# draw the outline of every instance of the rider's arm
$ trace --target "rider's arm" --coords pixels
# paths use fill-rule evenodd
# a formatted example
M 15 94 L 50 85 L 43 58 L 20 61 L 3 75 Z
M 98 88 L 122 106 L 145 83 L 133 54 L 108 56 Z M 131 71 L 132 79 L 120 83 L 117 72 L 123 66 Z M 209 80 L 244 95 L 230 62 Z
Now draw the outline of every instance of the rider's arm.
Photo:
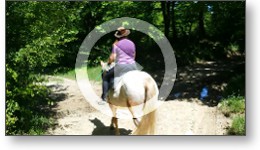
M 118 41 L 117 40 L 113 43 L 112 52 L 109 57 L 108 60 L 108 64 L 113 63 L 111 62 L 115 62 L 116 58 L 116 52 L 115 48 L 116 44 Z
M 115 61 L 116 57 L 116 53 L 111 53 L 108 60 L 108 64 L 109 64 Z

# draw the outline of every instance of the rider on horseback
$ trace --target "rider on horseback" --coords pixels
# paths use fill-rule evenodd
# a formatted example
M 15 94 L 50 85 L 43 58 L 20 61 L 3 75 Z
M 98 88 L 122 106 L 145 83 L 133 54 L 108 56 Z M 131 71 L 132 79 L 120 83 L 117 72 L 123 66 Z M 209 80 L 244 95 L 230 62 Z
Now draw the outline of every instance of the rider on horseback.
M 115 35 L 116 39 L 116 40 L 113 44 L 112 52 L 109 57 L 108 62 L 109 65 L 113 63 L 115 60 L 116 64 L 115 67 L 112 68 L 108 70 L 103 74 L 102 79 L 103 79 L 102 86 L 103 92 L 101 97 L 103 101 L 107 101 L 106 98 L 107 98 L 107 94 L 110 88 L 114 81 L 114 78 L 119 77 L 125 73 L 129 71 L 136 70 L 137 68 L 135 62 L 135 57 L 136 53 L 135 44 L 130 40 L 126 37 L 130 34 L 130 30 L 126 29 L 123 27 L 119 27 L 114 35 Z

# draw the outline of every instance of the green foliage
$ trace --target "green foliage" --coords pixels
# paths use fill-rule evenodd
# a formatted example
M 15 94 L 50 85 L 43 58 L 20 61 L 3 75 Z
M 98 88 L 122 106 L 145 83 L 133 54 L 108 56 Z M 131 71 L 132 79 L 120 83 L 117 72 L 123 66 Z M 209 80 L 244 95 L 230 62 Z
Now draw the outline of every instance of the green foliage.
M 27 82 L 20 82 L 24 77 L 20 74 L 11 69 L 8 65 L 6 66 L 7 70 L 6 75 L 7 79 L 6 84 L 6 135 L 23 134 L 30 134 L 30 130 L 32 130 L 36 126 L 44 130 L 46 129 L 47 125 L 51 124 L 47 121 L 41 118 L 46 118 L 48 114 L 45 112 L 49 110 L 52 100 L 48 98 L 48 93 L 49 93 L 48 89 L 44 86 L 38 85 L 34 82 L 27 79 Z M 41 81 L 40 78 L 34 77 L 33 80 L 37 81 Z
M 42 134 L 50 123 L 47 118 L 49 114 L 47 113 L 53 103 L 48 97 L 49 90 L 44 86 L 38 84 L 43 81 L 39 74 L 45 71 L 48 66 L 55 64 L 61 64 L 59 59 L 68 54 L 64 49 L 66 47 L 70 48 L 70 43 L 77 41 L 77 34 L 83 30 L 77 25 L 82 21 L 80 15 L 82 8 L 86 2 L 79 3 L 69 2 L 7 2 L 7 11 L 6 16 L 7 20 L 7 24 L 6 28 L 7 32 L 7 52 L 6 93 L 6 134 L 10 135 L 15 134 Z
M 230 96 L 229 98 L 222 100 L 223 101 L 219 104 L 221 105 L 220 109 L 226 116 L 230 116 L 232 114 L 243 114 L 245 111 L 245 102 L 244 97 L 238 96 L 240 97 L 234 96 Z
M 62 57 L 66 54 L 68 54 L 64 51 L 64 47 L 68 47 L 69 44 L 77 39 L 77 35 L 82 29 L 78 25 L 81 21 L 80 13 L 85 3 L 61 2 L 7 2 L 7 39 L 8 37 L 7 46 L 7 53 L 14 53 L 15 57 L 14 60 L 19 67 L 20 68 L 28 69 L 32 71 L 38 71 L 37 67 L 38 68 L 46 67 L 54 63 L 58 63 L 57 59 Z
M 48 118 L 44 116 L 42 116 L 34 115 L 32 118 L 32 120 L 30 122 L 32 125 L 28 133 L 30 135 L 44 135 L 46 133 L 46 129 L 52 125 L 53 123 L 54 125 L 54 122 Z
M 237 75 L 231 78 L 226 87 L 224 90 L 224 97 L 228 97 L 227 98 L 221 101 L 220 105 L 221 105 L 220 109 L 224 115 L 228 117 L 232 116 L 232 121 L 233 121 L 231 126 L 228 130 L 227 134 L 232 135 L 245 135 L 245 97 L 244 99 L 245 93 L 245 80 L 244 67 L 246 67 L 242 64 L 235 68 L 235 73 L 239 75 Z
M 246 132 L 245 127 L 245 117 L 243 116 L 236 116 L 233 120 L 232 125 L 228 130 L 228 134 L 231 135 L 243 135 L 247 134 L 244 132 Z
M 220 109 L 224 115 L 228 117 L 232 116 L 232 124 L 230 128 L 228 130 L 227 134 L 232 135 L 245 135 L 245 101 L 244 97 L 238 96 L 230 96 L 229 98 L 222 100 L 222 102 L 220 104 Z
M 18 103 L 15 99 L 15 95 L 13 93 L 12 89 L 10 89 L 11 83 L 16 82 L 17 80 L 17 76 L 18 76 L 16 72 L 7 66 L 6 67 L 6 75 L 7 79 L 6 86 L 6 128 L 7 126 L 6 131 L 7 134 L 11 134 L 13 133 L 15 128 L 16 128 L 16 125 L 15 125 L 18 119 L 18 118 L 15 114 L 15 112 L 19 110 L 20 108 Z

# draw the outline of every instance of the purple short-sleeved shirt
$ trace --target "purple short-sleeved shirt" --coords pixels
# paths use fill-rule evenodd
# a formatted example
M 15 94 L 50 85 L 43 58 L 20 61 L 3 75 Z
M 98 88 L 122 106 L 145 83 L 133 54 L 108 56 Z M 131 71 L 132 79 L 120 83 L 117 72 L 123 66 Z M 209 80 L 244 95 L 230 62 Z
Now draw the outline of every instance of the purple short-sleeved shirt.
M 136 48 L 135 50 L 135 45 L 131 40 L 127 39 L 121 39 L 121 40 L 117 42 L 117 43 L 113 45 L 112 53 L 116 53 L 116 63 L 121 64 L 131 64 L 135 63 L 135 54 Z

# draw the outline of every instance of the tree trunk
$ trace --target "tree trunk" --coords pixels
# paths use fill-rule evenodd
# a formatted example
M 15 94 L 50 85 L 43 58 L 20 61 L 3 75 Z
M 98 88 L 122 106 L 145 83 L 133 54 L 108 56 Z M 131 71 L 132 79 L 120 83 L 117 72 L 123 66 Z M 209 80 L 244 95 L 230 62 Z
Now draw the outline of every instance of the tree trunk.
M 199 9 L 200 7 L 199 14 L 199 19 L 198 17 L 199 23 L 199 30 L 198 30 L 200 38 L 203 38 L 205 35 L 204 18 L 204 4 L 203 6 L 204 3 L 197 2 L 199 3 Z
M 164 25 L 164 31 L 165 35 L 168 39 L 169 35 L 170 25 L 170 3 L 168 2 L 162 1 L 161 3 L 162 13 L 163 11 Z
M 177 39 L 177 32 L 176 28 L 175 15 L 175 9 L 174 11 L 175 5 L 175 1 L 172 1 L 172 5 L 171 9 L 172 15 L 171 20 L 172 18 L 172 29 L 173 33 L 172 34 L 172 38 L 173 40 Z

